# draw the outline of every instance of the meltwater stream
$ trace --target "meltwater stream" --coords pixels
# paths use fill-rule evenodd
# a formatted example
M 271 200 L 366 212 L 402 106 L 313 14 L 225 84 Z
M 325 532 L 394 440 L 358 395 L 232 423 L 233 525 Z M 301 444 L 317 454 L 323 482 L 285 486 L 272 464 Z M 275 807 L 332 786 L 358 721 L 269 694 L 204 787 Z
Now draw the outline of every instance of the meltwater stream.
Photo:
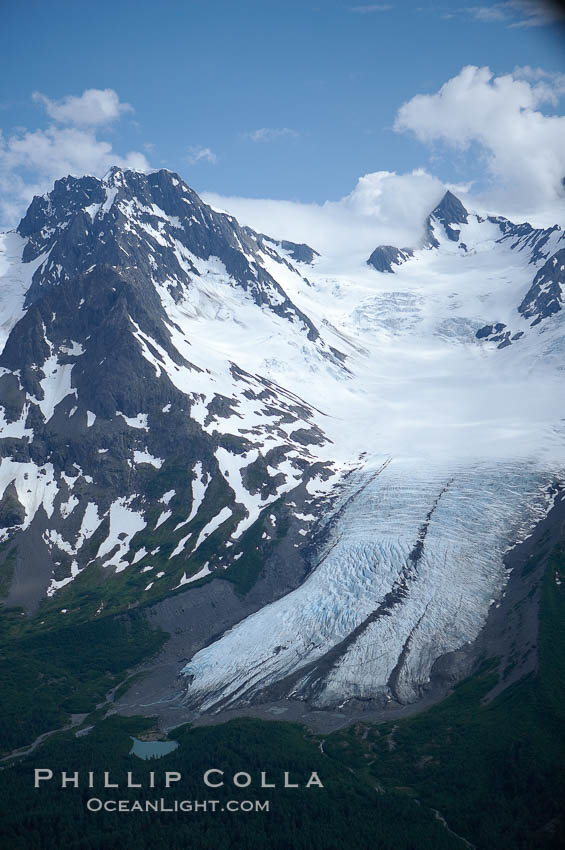
M 196 710 L 204 711 L 249 703 L 257 699 L 262 689 L 306 667 L 303 677 L 293 676 L 287 695 L 309 699 L 319 707 L 333 707 L 351 698 L 415 701 L 437 658 L 475 639 L 484 624 L 491 604 L 501 596 L 506 579 L 503 557 L 506 550 L 525 537 L 550 507 L 549 485 L 556 475 L 523 461 L 444 462 L 427 458 L 393 460 L 387 464 L 377 459 L 350 477 L 347 496 L 335 521 L 319 565 L 299 588 L 242 621 L 211 645 L 198 652 L 184 668 L 187 703 Z

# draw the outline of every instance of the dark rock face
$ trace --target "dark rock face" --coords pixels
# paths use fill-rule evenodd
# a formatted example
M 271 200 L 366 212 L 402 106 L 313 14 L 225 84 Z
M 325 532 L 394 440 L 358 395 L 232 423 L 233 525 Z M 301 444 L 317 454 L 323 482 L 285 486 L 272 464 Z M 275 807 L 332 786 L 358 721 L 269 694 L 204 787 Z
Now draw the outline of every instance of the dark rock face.
M 528 264 L 538 263 L 545 260 L 544 265 L 538 270 L 526 295 L 517 308 L 517 312 L 525 319 L 533 319 L 529 326 L 533 327 L 562 309 L 563 297 L 563 287 L 565 283 L 565 248 L 561 248 L 550 256 L 551 249 L 563 242 L 565 235 L 556 236 L 562 232 L 559 226 L 544 229 L 535 229 L 527 223 L 516 225 L 502 217 L 489 217 L 488 220 L 499 227 L 503 235 L 497 242 L 502 243 L 508 242 L 511 250 L 529 253 Z M 477 339 L 498 343 L 498 348 L 506 348 L 524 336 L 524 330 L 512 331 L 502 323 L 485 325 L 476 332 Z
M 497 323 L 493 325 L 487 325 L 479 329 L 476 333 L 476 339 L 483 340 L 489 342 L 494 342 L 498 343 L 497 348 L 502 349 L 507 347 L 524 336 L 524 332 L 520 331 L 513 333 L 502 323 Z
M 527 222 L 516 225 L 504 217 L 497 217 L 489 216 L 487 220 L 499 226 L 502 236 L 497 241 L 502 244 L 508 242 L 513 250 L 525 251 L 530 254 L 528 264 L 534 264 L 549 257 L 549 252 L 547 244 L 553 234 L 561 232 L 561 227 L 557 225 L 544 229 L 534 228 Z
M 429 247 L 439 247 L 439 243 L 433 232 L 433 223 L 437 222 L 442 225 L 447 236 L 452 241 L 458 242 L 460 235 L 460 228 L 456 225 L 468 222 L 468 212 L 458 198 L 449 191 L 447 191 L 442 200 L 432 212 L 427 222 L 427 243 Z
M 13 482 L 8 485 L 0 502 L 0 528 L 8 528 L 16 526 L 24 522 L 25 516 L 25 507 L 20 503 L 16 489 Z
M 487 325 L 480 329 L 476 332 L 476 336 L 478 339 L 489 338 L 493 333 L 499 333 L 507 326 L 502 323 L 498 323 L 495 325 Z
M 518 308 L 519 312 L 526 318 L 534 318 L 532 326 L 539 324 L 542 320 L 562 310 L 563 296 L 563 290 L 565 286 L 565 249 L 560 249 L 547 261 L 537 273 L 530 289 Z
M 243 229 L 255 240 L 261 245 L 262 249 L 272 256 L 272 251 L 268 245 L 274 245 L 279 247 L 291 257 L 295 261 L 310 265 L 313 263 L 315 257 L 320 256 L 318 252 L 305 243 L 296 243 L 286 240 L 277 240 L 264 234 L 258 234 L 246 227 Z M 280 257 L 277 253 L 274 258 L 280 261 Z
M 377 247 L 373 252 L 367 261 L 367 264 L 372 266 L 378 271 L 383 272 L 394 273 L 393 265 L 400 265 L 405 262 L 413 256 L 413 250 L 408 248 L 399 249 L 392 246 L 387 246 L 383 245 Z
M 445 224 L 467 223 L 468 219 L 468 212 L 458 198 L 451 192 L 447 191 L 439 205 L 433 210 L 432 214 L 440 221 Z
M 54 191 L 48 196 L 36 197 L 18 228 L 20 235 L 29 238 L 23 261 L 30 261 L 49 251 L 49 257 L 36 271 L 26 300 L 29 305 L 44 288 L 56 286 L 95 265 L 135 268 L 146 281 L 167 282 L 172 291 L 186 284 L 198 271 L 190 258 L 180 259 L 178 244 L 196 258 L 207 260 L 212 256 L 219 258 L 232 279 L 248 292 L 257 304 L 267 306 L 279 315 L 304 325 L 311 341 L 319 335 L 310 321 L 288 298 L 280 286 L 263 268 L 257 256 L 261 241 L 260 237 L 248 228 L 241 228 L 233 217 L 215 211 L 201 200 L 178 176 L 166 170 L 145 174 L 113 168 L 103 182 L 91 177 L 76 178 L 68 177 L 56 182 Z M 147 286 L 147 297 L 152 297 Z
M 202 393 L 204 369 L 191 362 L 192 346 L 163 305 L 182 302 L 200 279 L 207 260 L 220 269 L 225 284 L 241 291 L 242 304 L 250 302 L 292 324 L 294 332 L 338 365 L 339 353 L 325 348 L 312 322 L 298 309 L 261 262 L 265 252 L 278 263 L 291 264 L 251 230 L 241 227 L 233 217 L 210 209 L 178 176 L 164 170 L 149 174 L 114 169 L 102 181 L 91 177 L 59 179 L 50 195 L 35 197 L 17 232 L 26 239 L 24 263 L 41 258 L 26 296 L 26 313 L 13 328 L 0 357 L 0 405 L 7 423 L 21 422 L 21 437 L 0 438 L 0 455 L 14 461 L 14 476 L 0 499 L 0 539 L 13 541 L 26 556 L 18 560 L 16 588 L 33 588 L 33 594 L 8 596 L 8 603 L 32 608 L 53 581 L 61 586 L 90 566 L 107 574 L 128 569 L 128 603 L 138 603 L 158 570 L 164 593 L 172 591 L 184 573 L 229 568 L 240 544 L 205 546 L 193 558 L 190 553 L 204 527 L 216 517 L 223 518 L 217 532 L 225 542 L 249 513 L 218 464 L 221 450 L 238 459 L 268 441 L 262 490 L 274 499 L 287 478 L 290 451 L 297 484 L 309 480 L 309 447 L 325 442 L 308 405 L 270 381 L 231 365 L 231 395 Z M 242 435 L 240 410 L 251 404 L 259 411 L 258 421 Z M 288 244 L 284 251 L 309 259 L 315 254 L 308 246 Z M 43 494 L 40 508 L 27 505 L 35 492 Z M 99 587 L 96 605 L 104 605 L 105 591 Z M 280 429 L 292 424 L 296 439 Z M 287 474 L 272 468 L 284 462 Z M 177 373 L 186 375 L 180 389 Z M 193 412 L 205 403 L 204 414 Z
M 314 251 L 311 247 L 304 243 L 294 243 L 283 239 L 280 243 L 280 247 L 291 255 L 294 260 L 311 265 L 315 256 L 319 256 L 318 252 Z
M 476 333 L 477 339 L 498 343 L 498 348 L 501 349 L 511 345 L 511 340 L 519 339 L 522 334 L 521 332 L 511 337 L 511 331 L 507 330 L 505 324 L 500 322 L 493 325 L 487 325 L 479 329 Z

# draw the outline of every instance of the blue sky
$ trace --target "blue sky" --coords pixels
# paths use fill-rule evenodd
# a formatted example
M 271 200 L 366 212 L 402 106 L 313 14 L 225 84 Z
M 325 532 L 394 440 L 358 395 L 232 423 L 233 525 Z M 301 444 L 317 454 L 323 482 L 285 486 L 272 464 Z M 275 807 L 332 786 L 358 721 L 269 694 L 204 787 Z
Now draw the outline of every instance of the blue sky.
M 447 182 L 485 182 L 484 144 L 473 137 L 462 145 L 443 138 L 423 140 L 410 125 L 402 133 L 393 129 L 400 106 L 421 93 L 435 93 L 467 65 L 488 66 L 496 77 L 525 66 L 546 71 L 554 92 L 540 108 L 545 116 L 561 112 L 562 82 L 554 83 L 565 70 L 563 27 L 552 20 L 553 11 L 531 0 L 477 3 L 405 2 L 359 3 L 324 0 L 320 2 L 195 0 L 70 2 L 66 0 L 29 0 L 24 8 L 13 0 L 4 7 L 0 45 L 6 69 L 0 89 L 0 119 L 4 140 L 4 169 L 17 173 L 19 195 L 53 177 L 57 168 L 53 135 L 47 155 L 52 165 L 39 167 L 30 147 L 51 124 L 57 102 L 90 89 L 112 89 L 125 107 L 117 120 L 88 125 L 88 132 L 121 156 L 137 150 L 152 167 L 167 167 L 179 172 L 193 187 L 226 196 L 288 199 L 305 203 L 337 200 L 352 191 L 360 175 L 383 170 L 403 173 L 422 166 Z M 49 100 L 32 99 L 32 92 L 39 92 Z M 100 151 L 93 151 L 94 163 L 101 161 Z M 54 122 L 61 129 L 73 122 Z

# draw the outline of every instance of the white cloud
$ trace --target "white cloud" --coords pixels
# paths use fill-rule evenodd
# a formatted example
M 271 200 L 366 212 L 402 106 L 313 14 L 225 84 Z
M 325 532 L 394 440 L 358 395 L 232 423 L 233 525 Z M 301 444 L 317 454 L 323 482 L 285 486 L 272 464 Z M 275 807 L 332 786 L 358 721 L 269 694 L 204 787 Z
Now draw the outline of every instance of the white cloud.
M 117 120 L 125 113 L 134 111 L 130 104 L 121 102 L 116 92 L 112 89 L 87 89 L 79 96 L 70 95 L 58 101 L 52 100 L 39 92 L 34 92 L 32 96 L 34 100 L 44 106 L 48 115 L 58 123 L 87 127 L 106 125 Z
M 417 244 L 422 237 L 425 219 L 444 194 L 445 187 L 439 180 L 421 169 L 408 174 L 402 175 L 384 171 L 368 174 L 360 178 L 353 191 L 339 201 L 328 201 L 323 204 L 310 204 L 279 200 L 227 197 L 208 192 L 202 193 L 203 198 L 214 206 L 227 210 L 245 224 L 274 237 L 307 243 L 323 254 L 333 257 L 337 264 L 342 256 L 350 263 L 353 256 L 363 263 L 378 244 L 390 244 L 403 247 Z
M 202 161 L 212 164 L 217 164 L 217 156 L 209 147 L 191 146 L 188 149 L 186 159 L 192 165 Z
M 300 135 L 297 131 L 287 127 L 277 128 L 271 128 L 263 127 L 245 134 L 245 136 L 255 142 L 269 142 L 284 137 L 297 137 Z
M 417 95 L 400 108 L 395 123 L 396 131 L 411 131 L 424 143 L 442 142 L 451 147 L 466 151 L 473 144 L 479 144 L 493 185 L 488 197 L 525 212 L 549 205 L 563 196 L 562 179 L 565 175 L 565 116 L 545 115 L 538 107 L 548 103 L 555 105 L 564 89 L 563 76 L 547 74 L 539 69 L 519 69 L 513 73 L 497 77 L 486 67 L 467 66 L 432 95 Z
M 206 201 L 230 211 L 244 223 L 275 237 L 307 242 L 318 251 L 334 258 L 338 270 L 340 257 L 355 257 L 361 263 L 378 244 L 389 244 L 401 247 L 419 245 L 426 217 L 448 187 L 457 193 L 468 207 L 506 215 L 516 221 L 531 220 L 536 224 L 547 226 L 561 220 L 563 192 L 562 179 L 565 175 L 565 116 L 543 114 L 541 107 L 555 106 L 565 91 L 565 76 L 529 66 L 515 69 L 513 73 L 497 77 L 487 68 L 468 66 L 433 94 L 415 96 L 399 110 L 395 124 L 396 131 L 411 131 L 425 144 L 444 143 L 443 156 L 448 156 L 449 149 L 468 150 L 476 145 L 491 183 L 488 191 L 472 195 L 470 185 L 450 186 L 420 168 L 404 175 L 383 171 L 362 176 L 352 192 L 340 200 L 317 204 L 223 196 L 204 192 Z
M 143 152 L 131 151 L 123 155 L 116 152 L 110 142 L 99 138 L 94 127 L 80 126 L 58 127 L 53 125 L 45 129 L 27 130 L 21 127 L 5 137 L 0 131 L 0 226 L 13 228 L 35 194 L 41 194 L 51 189 L 54 181 L 69 174 L 76 176 L 90 174 L 100 177 L 113 165 L 141 170 L 149 170 L 149 165 Z M 80 100 L 80 98 L 67 98 L 59 103 L 65 104 L 70 100 Z M 77 124 L 84 121 L 74 112 Z M 70 113 L 65 121 L 71 122 Z M 90 123 L 94 124 L 94 111 Z
M 489 23 L 494 22 L 504 22 L 514 28 L 527 28 L 551 25 L 565 19 L 563 11 L 556 2 L 549 2 L 549 0 L 506 0 L 506 2 L 495 3 L 487 6 L 478 6 L 468 7 L 462 10 L 477 20 Z
M 507 13 L 503 7 L 503 4 L 498 4 L 493 6 L 482 6 L 470 7 L 465 10 L 472 18 L 488 23 L 506 21 L 508 17 Z
M 350 7 L 350 11 L 359 14 L 368 14 L 387 11 L 393 8 L 391 5 L 381 4 L 374 4 L 370 5 L 361 5 Z
M 538 97 L 553 105 L 557 105 L 562 95 L 565 94 L 565 74 L 558 72 L 549 72 L 541 68 L 534 68 L 530 66 L 519 66 L 514 69 L 513 76 L 515 80 L 525 80 L 536 84 L 536 89 Z

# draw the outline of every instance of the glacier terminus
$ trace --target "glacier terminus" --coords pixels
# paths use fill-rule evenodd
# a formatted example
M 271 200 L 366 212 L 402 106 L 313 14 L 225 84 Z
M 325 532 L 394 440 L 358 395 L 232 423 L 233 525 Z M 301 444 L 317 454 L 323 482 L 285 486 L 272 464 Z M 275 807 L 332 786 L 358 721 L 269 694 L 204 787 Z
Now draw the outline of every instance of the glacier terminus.
M 160 703 L 193 718 L 291 700 L 309 711 L 367 711 L 414 705 L 435 687 L 446 689 L 471 669 L 485 624 L 504 601 L 512 575 L 512 552 L 532 534 L 560 496 L 565 460 L 563 398 L 565 238 L 560 226 L 540 228 L 467 207 L 448 190 L 423 223 L 417 245 L 376 245 L 366 256 L 325 256 L 313 246 L 258 232 L 205 203 L 179 176 L 166 170 L 146 173 L 113 168 L 102 179 L 66 177 L 32 203 L 17 230 L 0 235 L 0 516 L 1 556 L 16 563 L 5 601 L 31 612 L 46 604 L 59 614 L 97 618 L 131 605 L 141 607 L 162 624 L 175 620 L 174 651 L 156 658 L 133 709 Z

